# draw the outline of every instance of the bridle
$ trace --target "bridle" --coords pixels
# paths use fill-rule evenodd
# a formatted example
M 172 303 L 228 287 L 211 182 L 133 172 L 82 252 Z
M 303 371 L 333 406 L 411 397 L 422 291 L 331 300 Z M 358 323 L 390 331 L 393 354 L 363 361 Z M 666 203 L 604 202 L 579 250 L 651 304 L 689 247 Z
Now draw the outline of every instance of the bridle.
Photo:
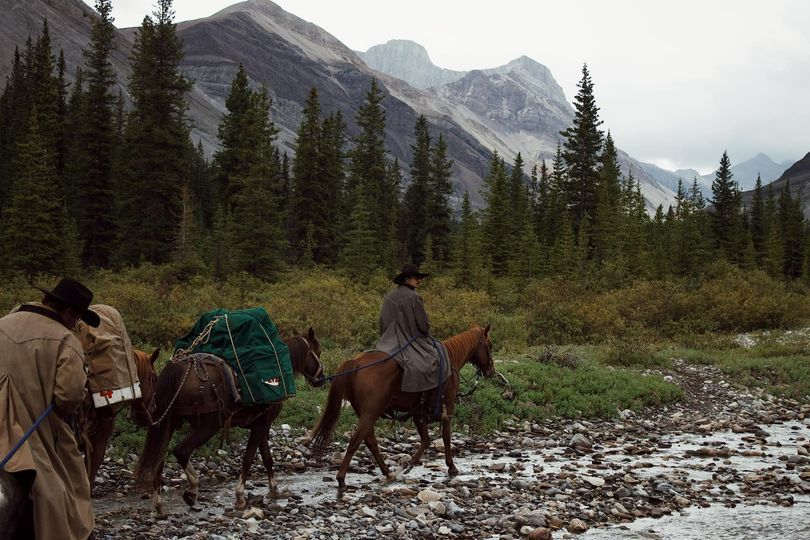
M 311 356 L 316 361 L 318 368 L 314 376 L 302 371 L 306 381 L 311 387 L 323 381 L 324 376 L 323 373 L 323 366 L 319 356 L 315 351 L 314 348 L 304 336 L 294 336 L 298 339 L 302 340 L 306 346 L 307 352 L 304 358 L 304 365 L 306 365 L 306 360 Z

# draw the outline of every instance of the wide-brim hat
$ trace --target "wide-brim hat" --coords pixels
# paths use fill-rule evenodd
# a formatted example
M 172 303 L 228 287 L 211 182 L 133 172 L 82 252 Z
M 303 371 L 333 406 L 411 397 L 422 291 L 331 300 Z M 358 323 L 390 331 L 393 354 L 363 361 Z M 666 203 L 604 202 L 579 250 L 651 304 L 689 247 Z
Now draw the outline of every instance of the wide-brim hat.
M 100 319 L 99 315 L 89 309 L 91 303 L 93 298 L 93 293 L 85 286 L 77 281 L 70 278 L 64 278 L 51 290 L 37 286 L 33 286 L 47 295 L 57 299 L 63 302 L 81 313 L 80 318 L 89 325 L 96 328 L 100 323 Z
M 429 276 L 429 274 L 420 272 L 418 267 L 414 264 L 406 264 L 401 271 L 397 276 L 392 279 L 395 284 L 402 284 L 406 278 L 413 276 L 417 277 L 420 279 L 422 279 Z

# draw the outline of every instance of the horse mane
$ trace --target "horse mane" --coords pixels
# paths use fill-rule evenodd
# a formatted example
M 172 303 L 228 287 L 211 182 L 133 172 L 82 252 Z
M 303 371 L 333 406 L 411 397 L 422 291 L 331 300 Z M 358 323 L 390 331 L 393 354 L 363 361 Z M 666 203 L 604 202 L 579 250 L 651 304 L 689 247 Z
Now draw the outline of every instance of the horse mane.
M 482 330 L 480 326 L 475 325 L 468 330 L 444 340 L 442 342 L 447 349 L 450 359 L 461 359 L 466 358 L 467 354 L 478 342 L 479 337 L 478 332 Z

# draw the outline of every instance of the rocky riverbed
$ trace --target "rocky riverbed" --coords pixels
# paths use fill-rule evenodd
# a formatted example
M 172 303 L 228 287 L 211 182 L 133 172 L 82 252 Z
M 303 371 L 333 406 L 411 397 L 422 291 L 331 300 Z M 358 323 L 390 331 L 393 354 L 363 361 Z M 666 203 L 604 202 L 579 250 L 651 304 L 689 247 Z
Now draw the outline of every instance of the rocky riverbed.
M 134 494 L 131 478 L 132 459 L 104 464 L 94 500 L 99 538 L 278 538 L 347 539 L 396 537 L 405 538 L 645 538 L 807 538 L 810 531 L 810 406 L 754 391 L 734 389 L 714 367 L 692 365 L 676 360 L 672 369 L 659 372 L 684 389 L 684 399 L 677 404 L 639 412 L 619 411 L 617 420 L 596 422 L 552 420 L 539 423 L 507 422 L 500 431 L 485 437 L 455 435 L 456 463 L 461 475 L 449 479 L 438 442 L 427 452 L 421 465 L 386 484 L 367 452 L 358 451 L 347 479 L 351 491 L 338 498 L 334 475 L 346 441 L 339 436 L 332 455 L 319 462 L 310 459 L 303 433 L 277 427 L 271 441 L 282 498 L 266 500 L 267 484 L 259 459 L 254 466 L 247 510 L 233 511 L 233 491 L 241 456 L 237 447 L 224 452 L 215 460 L 195 459 L 202 483 L 198 505 L 189 509 L 182 501 L 183 475 L 175 466 L 167 469 L 164 499 L 171 516 L 163 521 L 154 516 L 150 501 Z M 418 437 L 407 423 L 379 441 L 387 459 L 399 469 L 411 454 Z

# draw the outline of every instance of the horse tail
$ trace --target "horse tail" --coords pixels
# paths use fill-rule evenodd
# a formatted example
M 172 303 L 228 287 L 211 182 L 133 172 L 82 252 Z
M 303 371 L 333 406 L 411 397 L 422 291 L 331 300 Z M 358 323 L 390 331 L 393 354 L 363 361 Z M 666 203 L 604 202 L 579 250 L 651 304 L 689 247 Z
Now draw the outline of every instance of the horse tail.
M 171 362 L 162 370 L 157 379 L 155 387 L 155 417 L 160 418 L 160 422 L 154 425 L 149 425 L 143 447 L 134 471 L 135 485 L 138 490 L 149 491 L 154 489 L 154 478 L 161 468 L 170 442 L 173 429 L 170 419 L 171 413 L 167 413 L 167 408 L 171 406 L 173 400 L 179 390 L 179 386 L 184 378 L 185 371 L 189 366 L 179 362 Z
M 313 457 L 318 458 L 322 456 L 332 439 L 340 414 L 344 396 L 349 388 L 351 374 L 337 376 L 332 382 L 330 388 L 325 409 L 313 430 L 309 443 Z M 338 368 L 338 374 L 356 369 L 359 361 L 355 358 L 343 362 Z

